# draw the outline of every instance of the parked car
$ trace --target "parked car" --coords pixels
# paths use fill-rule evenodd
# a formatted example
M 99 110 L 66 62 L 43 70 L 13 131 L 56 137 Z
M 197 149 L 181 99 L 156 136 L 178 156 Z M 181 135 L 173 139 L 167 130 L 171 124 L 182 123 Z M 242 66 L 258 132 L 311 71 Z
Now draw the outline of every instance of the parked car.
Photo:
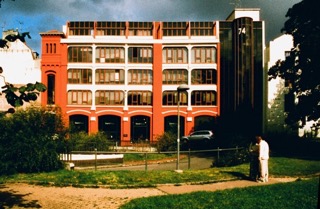
M 195 142 L 197 141 L 202 142 L 209 142 L 214 140 L 214 133 L 212 131 L 208 130 L 198 130 L 200 131 L 195 131 L 193 132 L 189 135 L 181 137 L 181 141 L 184 143 Z

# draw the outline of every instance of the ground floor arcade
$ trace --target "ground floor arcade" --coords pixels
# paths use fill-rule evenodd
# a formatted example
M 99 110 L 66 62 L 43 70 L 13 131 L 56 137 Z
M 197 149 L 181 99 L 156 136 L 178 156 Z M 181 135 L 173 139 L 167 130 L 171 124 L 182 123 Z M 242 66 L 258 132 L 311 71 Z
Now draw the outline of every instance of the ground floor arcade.
M 73 114 L 69 116 L 69 124 L 71 128 L 77 131 L 83 131 L 89 133 L 93 133 L 98 131 L 106 134 L 107 138 L 114 141 L 118 141 L 122 145 L 129 143 L 133 143 L 141 141 L 147 141 L 151 143 L 156 143 L 156 136 L 165 132 L 170 132 L 177 133 L 178 121 L 178 115 L 166 115 L 162 117 L 153 117 L 153 115 L 143 114 L 136 114 L 128 117 L 114 114 L 103 114 L 96 117 L 84 114 Z M 199 115 L 192 117 L 185 115 L 180 115 L 180 136 L 185 135 L 195 130 L 214 130 L 216 123 L 216 117 L 212 115 Z

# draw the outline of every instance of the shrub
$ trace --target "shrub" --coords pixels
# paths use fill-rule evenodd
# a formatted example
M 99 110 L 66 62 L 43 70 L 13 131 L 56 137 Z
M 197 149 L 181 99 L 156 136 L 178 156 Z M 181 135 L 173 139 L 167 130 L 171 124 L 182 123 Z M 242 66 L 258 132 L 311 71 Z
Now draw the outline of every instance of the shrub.
M 20 172 L 27 173 L 58 170 L 64 166 L 61 164 L 57 150 L 61 142 L 65 140 L 66 130 L 64 126 L 60 110 L 59 108 L 52 109 L 35 107 L 31 106 L 25 110 L 21 109 L 9 116 L 0 118 L 1 133 L 0 138 L 0 174 L 10 174 Z
M 246 148 L 234 151 L 226 151 L 221 153 L 219 159 L 217 159 L 213 162 L 212 166 L 222 167 L 239 165 L 245 163 L 249 162 L 249 153 L 248 149 L 244 149 Z
M 74 133 L 70 135 L 70 138 L 68 142 L 69 146 L 72 151 L 93 151 L 96 149 L 100 151 L 106 151 L 110 150 L 110 146 L 113 142 L 110 140 L 108 140 L 107 135 L 103 132 L 99 132 L 95 134 L 92 134 L 88 135 L 87 133 L 83 132 L 77 132 L 79 133 Z
M 177 149 L 177 135 L 171 132 L 165 132 L 161 135 L 159 135 L 156 137 L 157 143 L 157 150 L 160 151 L 176 151 Z

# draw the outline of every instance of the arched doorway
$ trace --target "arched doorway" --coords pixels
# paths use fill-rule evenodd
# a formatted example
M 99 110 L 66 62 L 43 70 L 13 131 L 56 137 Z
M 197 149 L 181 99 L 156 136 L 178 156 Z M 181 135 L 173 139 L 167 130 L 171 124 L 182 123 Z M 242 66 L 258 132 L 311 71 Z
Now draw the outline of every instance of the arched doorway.
M 139 116 L 133 116 L 131 119 L 131 140 L 132 142 L 145 141 L 149 141 L 150 139 L 150 117 L 146 116 L 141 116 L 141 115 Z
M 121 137 L 121 117 L 112 115 L 104 115 L 98 117 L 98 130 L 105 133 L 107 137 L 108 140 L 119 141 L 120 141 Z
M 69 125 L 72 133 L 73 132 L 84 132 L 88 133 L 88 116 L 82 115 L 72 115 L 70 116 L 69 117 Z
M 177 134 L 178 118 L 177 116 L 167 116 L 166 118 L 165 116 L 164 131 L 166 132 L 170 132 L 176 134 Z M 184 135 L 185 135 L 185 118 L 182 116 L 180 116 L 180 137 Z
M 216 122 L 215 121 L 215 117 L 211 116 L 197 116 L 199 117 L 195 117 L 194 129 L 195 131 L 200 130 L 210 130 L 215 131 Z

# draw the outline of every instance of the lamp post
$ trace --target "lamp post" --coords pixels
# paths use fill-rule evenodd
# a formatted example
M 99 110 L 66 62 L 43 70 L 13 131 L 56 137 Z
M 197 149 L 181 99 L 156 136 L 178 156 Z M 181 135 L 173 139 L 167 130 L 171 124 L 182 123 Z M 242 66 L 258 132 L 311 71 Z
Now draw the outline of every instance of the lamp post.
M 180 169 L 180 137 L 180 93 L 189 90 L 189 89 L 188 85 L 184 84 L 182 84 L 177 87 L 178 97 L 178 105 L 177 116 L 178 114 L 177 123 L 177 160 L 176 171 L 179 172 L 183 172 Z

